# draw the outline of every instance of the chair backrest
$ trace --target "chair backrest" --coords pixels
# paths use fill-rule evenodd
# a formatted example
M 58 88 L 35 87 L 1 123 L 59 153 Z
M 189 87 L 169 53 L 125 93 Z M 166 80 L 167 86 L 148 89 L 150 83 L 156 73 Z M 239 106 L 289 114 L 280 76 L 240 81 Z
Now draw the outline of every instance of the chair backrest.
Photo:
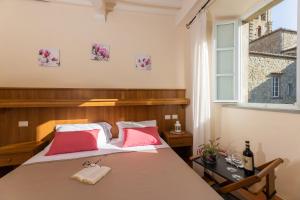
M 283 162 L 284 161 L 280 158 L 279 158 L 267 163 L 266 163 L 261 166 L 260 166 L 256 168 L 260 171 L 257 175 L 250 176 L 237 182 L 226 185 L 219 189 L 218 192 L 223 193 L 227 193 L 243 188 L 247 188 L 248 191 L 254 194 L 257 194 L 261 192 L 265 189 L 265 192 L 267 196 L 271 196 L 276 191 L 275 188 L 275 168 Z
M 263 191 L 267 184 L 274 184 L 275 176 L 275 168 L 280 165 L 284 161 L 280 158 L 278 158 L 259 167 L 257 168 L 261 171 L 256 175 L 255 175 L 260 181 L 249 186 L 248 187 L 248 191 L 254 194 L 257 194 Z M 271 180 L 272 179 L 274 180 Z
M 283 160 L 280 158 L 278 158 L 274 160 L 259 167 L 257 168 L 260 170 L 261 170 L 257 175 L 258 177 L 262 179 L 264 177 L 273 172 L 277 166 L 279 166 L 282 162 L 283 164 Z

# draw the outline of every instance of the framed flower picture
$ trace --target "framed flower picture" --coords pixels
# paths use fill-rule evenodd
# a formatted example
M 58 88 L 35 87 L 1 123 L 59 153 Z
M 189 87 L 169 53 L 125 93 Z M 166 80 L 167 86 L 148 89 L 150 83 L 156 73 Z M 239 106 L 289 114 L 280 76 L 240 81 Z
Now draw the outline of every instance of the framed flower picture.
M 140 55 L 136 57 L 136 68 L 140 70 L 152 71 L 150 70 L 152 69 L 151 62 L 151 56 L 145 55 Z
M 103 61 L 109 61 L 110 55 L 110 50 L 109 46 L 101 44 L 95 43 L 92 46 L 91 54 L 91 58 L 92 60 Z
M 59 49 L 55 48 L 42 48 L 38 50 L 38 62 L 40 66 L 52 67 L 56 67 L 60 66 L 60 56 Z

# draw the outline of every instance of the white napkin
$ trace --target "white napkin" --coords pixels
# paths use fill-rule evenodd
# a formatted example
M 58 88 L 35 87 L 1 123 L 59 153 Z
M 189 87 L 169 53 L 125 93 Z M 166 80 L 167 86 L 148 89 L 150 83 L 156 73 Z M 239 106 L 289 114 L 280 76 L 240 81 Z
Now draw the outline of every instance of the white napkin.
M 95 184 L 101 179 L 108 173 L 110 172 L 111 168 L 106 166 L 101 166 L 101 167 L 98 165 L 96 165 L 92 167 L 88 167 L 81 170 L 72 176 L 71 178 L 75 179 L 83 183 L 90 184 Z

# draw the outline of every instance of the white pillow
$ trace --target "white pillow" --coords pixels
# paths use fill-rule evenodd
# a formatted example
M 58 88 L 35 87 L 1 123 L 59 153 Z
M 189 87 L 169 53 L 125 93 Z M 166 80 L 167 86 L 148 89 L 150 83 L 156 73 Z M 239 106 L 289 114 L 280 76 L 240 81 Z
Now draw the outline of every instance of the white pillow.
M 110 131 L 111 127 L 112 126 L 105 122 L 101 122 L 99 123 L 80 124 L 68 124 L 56 125 L 55 129 L 57 133 L 58 132 L 62 132 L 77 131 L 88 130 L 99 129 L 98 138 L 98 145 L 102 144 L 106 144 L 110 142 L 112 136 Z
M 150 120 L 146 121 L 135 122 L 131 121 L 121 121 L 116 123 L 118 127 L 119 131 L 118 137 L 120 141 L 123 141 L 124 137 L 123 134 L 124 136 L 123 132 L 123 128 L 131 128 L 148 127 L 157 127 L 157 123 L 156 120 Z

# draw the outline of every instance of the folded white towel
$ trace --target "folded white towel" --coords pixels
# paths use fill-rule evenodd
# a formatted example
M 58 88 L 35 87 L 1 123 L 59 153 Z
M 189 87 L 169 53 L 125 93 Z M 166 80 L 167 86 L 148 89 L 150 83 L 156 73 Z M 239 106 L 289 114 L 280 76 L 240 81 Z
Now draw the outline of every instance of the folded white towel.
M 106 166 L 101 166 L 101 167 L 98 165 L 96 165 L 92 167 L 85 168 L 81 170 L 72 176 L 71 178 L 75 179 L 83 183 L 90 184 L 94 184 L 96 183 L 108 173 L 110 172 L 111 168 Z

